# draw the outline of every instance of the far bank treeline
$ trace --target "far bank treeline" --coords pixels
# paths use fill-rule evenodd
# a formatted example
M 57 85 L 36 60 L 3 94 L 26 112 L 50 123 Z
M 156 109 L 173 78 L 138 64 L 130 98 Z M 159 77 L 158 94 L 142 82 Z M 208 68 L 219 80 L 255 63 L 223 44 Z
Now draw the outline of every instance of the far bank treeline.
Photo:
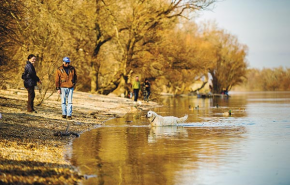
M 290 68 L 286 68 L 280 67 L 279 68 L 275 68 L 271 69 L 267 68 L 261 69 L 248 69 L 247 72 L 247 76 L 246 74 L 247 79 L 240 85 L 236 88 L 236 90 L 249 91 L 290 91 Z
M 39 57 L 35 67 L 43 83 L 42 88 L 42 94 L 54 89 L 54 75 L 56 67 L 61 65 L 63 56 L 71 57 L 72 65 L 76 67 L 79 79 L 76 89 L 83 91 L 99 92 L 103 94 L 114 93 L 118 95 L 130 91 L 130 85 L 136 74 L 143 80 L 148 77 L 152 84 L 153 92 L 178 94 L 192 92 L 196 90 L 190 88 L 195 81 L 208 74 L 212 75 L 212 93 L 220 93 L 223 89 L 230 90 L 234 86 L 242 83 L 246 79 L 247 65 L 246 60 L 247 46 L 239 43 L 237 37 L 218 27 L 212 22 L 197 25 L 191 18 L 195 16 L 197 12 L 206 11 L 216 0 L 77 0 L 3 0 L 0 5 L 0 66 L 2 82 L 14 84 L 14 87 L 22 87 L 21 75 L 27 56 L 32 53 Z

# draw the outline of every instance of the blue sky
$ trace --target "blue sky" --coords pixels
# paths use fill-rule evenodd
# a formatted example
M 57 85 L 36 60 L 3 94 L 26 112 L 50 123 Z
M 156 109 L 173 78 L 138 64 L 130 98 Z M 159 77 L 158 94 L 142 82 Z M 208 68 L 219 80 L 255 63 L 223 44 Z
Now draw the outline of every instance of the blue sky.
M 286 67 L 290 68 L 290 0 L 219 0 L 219 2 L 215 3 L 212 11 L 207 11 L 201 12 L 198 21 L 211 20 L 215 20 L 220 28 L 227 30 L 232 34 L 237 36 L 240 42 L 247 45 L 249 49 L 247 60 L 250 68 L 257 68 L 261 69 L 263 68 Z

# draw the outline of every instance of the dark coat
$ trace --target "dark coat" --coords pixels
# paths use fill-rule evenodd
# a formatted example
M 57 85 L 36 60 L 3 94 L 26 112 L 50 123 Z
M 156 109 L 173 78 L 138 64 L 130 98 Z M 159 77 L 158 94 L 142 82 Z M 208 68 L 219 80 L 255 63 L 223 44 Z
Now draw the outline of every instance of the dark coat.
M 37 85 L 37 82 L 39 82 L 39 78 L 36 74 L 35 68 L 34 67 L 31 62 L 27 61 L 27 63 L 25 67 L 25 70 L 22 76 L 22 77 L 24 80 L 24 86 L 27 87 L 33 87 Z

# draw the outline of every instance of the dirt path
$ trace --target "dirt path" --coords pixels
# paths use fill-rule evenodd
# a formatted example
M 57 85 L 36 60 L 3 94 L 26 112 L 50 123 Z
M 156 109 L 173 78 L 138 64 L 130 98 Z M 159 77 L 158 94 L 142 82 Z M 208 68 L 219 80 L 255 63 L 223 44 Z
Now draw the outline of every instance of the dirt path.
M 0 120 L 0 184 L 77 184 L 83 177 L 79 175 L 77 171 L 66 158 L 66 152 L 67 144 L 76 136 L 65 136 L 67 137 L 53 136 L 58 132 L 64 132 L 69 124 L 69 132 L 80 133 L 92 129 L 109 119 L 122 116 L 129 112 L 138 111 L 135 107 L 132 100 L 124 98 L 104 96 L 75 91 L 73 96 L 73 121 L 68 121 L 62 118 L 59 95 L 55 94 L 41 106 L 36 106 L 37 113 L 27 113 L 26 108 L 27 94 L 26 90 L 21 90 L 12 89 L 8 90 L 0 90 L 0 112 L 2 116 Z M 145 110 L 158 105 L 152 101 L 151 103 L 143 103 L 137 108 Z

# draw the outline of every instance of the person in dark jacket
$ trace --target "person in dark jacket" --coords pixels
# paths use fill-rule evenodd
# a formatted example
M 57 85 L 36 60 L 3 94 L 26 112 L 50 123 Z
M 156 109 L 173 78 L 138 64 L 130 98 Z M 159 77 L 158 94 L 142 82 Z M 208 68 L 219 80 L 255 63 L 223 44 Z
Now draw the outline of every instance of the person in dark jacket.
M 144 95 L 143 93 L 144 97 L 144 101 L 148 101 L 147 102 L 149 101 L 149 97 L 151 93 L 150 88 L 150 84 L 148 79 L 146 78 L 145 77 L 145 81 L 143 85 L 143 89 L 145 89 L 143 91 Z
M 34 108 L 34 103 L 35 93 L 34 88 L 37 84 L 37 82 L 41 83 L 40 79 L 39 78 L 36 74 L 36 73 L 35 69 L 33 65 L 36 60 L 36 56 L 32 54 L 31 53 L 28 57 L 28 60 L 26 64 L 24 73 L 22 74 L 22 78 L 24 81 L 24 85 L 28 92 L 28 96 L 27 109 L 28 112 L 36 112 Z

